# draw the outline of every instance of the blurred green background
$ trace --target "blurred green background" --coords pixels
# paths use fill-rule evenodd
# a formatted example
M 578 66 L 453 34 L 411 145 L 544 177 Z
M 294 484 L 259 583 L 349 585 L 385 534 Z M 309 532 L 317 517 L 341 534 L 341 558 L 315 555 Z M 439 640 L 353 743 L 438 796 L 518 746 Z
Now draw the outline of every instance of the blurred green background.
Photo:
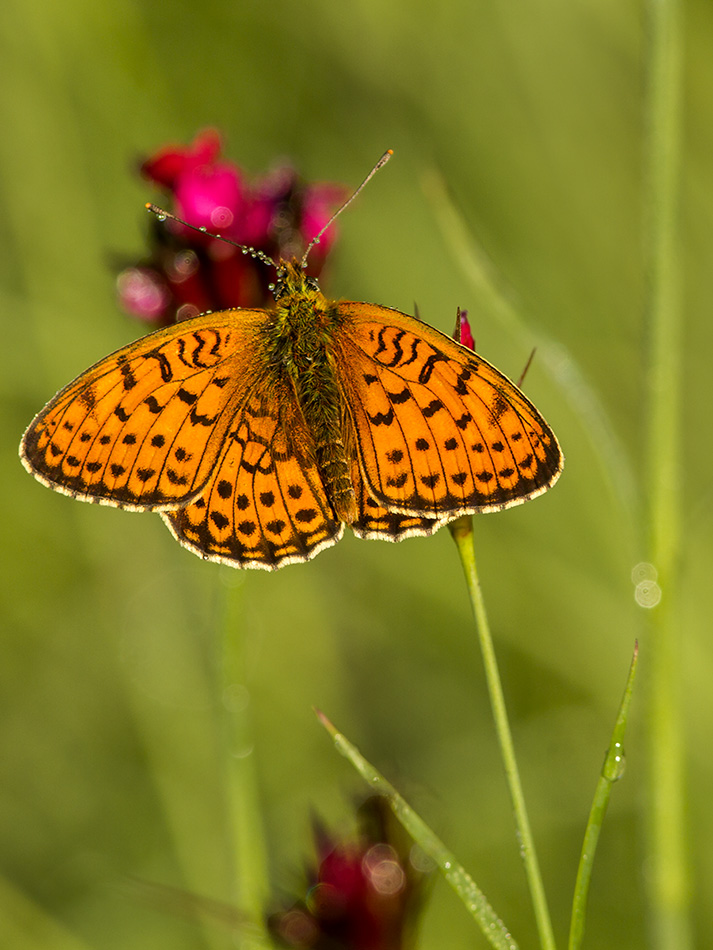
M 312 813 L 345 830 L 362 785 L 313 718 L 318 705 L 398 787 L 465 864 L 523 946 L 534 946 L 534 929 L 461 569 L 448 531 L 395 545 L 346 539 L 311 562 L 266 575 L 205 564 L 176 545 L 159 518 L 75 503 L 38 485 L 20 466 L 16 448 L 24 428 L 50 395 L 93 362 L 141 332 L 114 304 L 115 268 L 141 256 L 147 224 L 142 204 L 156 195 L 132 172 L 137 158 L 213 124 L 225 132 L 228 156 L 255 174 L 286 155 L 310 178 L 356 184 L 388 146 L 396 155 L 340 222 L 340 239 L 321 283 L 326 293 L 414 311 L 450 332 L 457 305 L 469 310 L 479 352 L 517 379 L 535 336 L 541 343 L 525 388 L 557 433 L 568 461 L 559 485 L 530 505 L 475 519 L 477 553 L 556 932 L 565 934 L 584 824 L 637 634 L 642 637 L 641 675 L 628 738 L 626 776 L 615 789 L 594 874 L 586 947 L 646 947 L 646 637 L 630 574 L 643 555 L 638 529 L 643 460 L 642 203 L 644 24 L 643 5 L 612 0 L 411 3 L 401 0 L 171 3 L 8 0 L 0 24 L 0 190 L 2 364 L 2 546 L 0 550 L 0 931 L 0 945 L 23 948 L 192 950 L 233 946 L 235 934 L 141 902 L 124 883 L 134 877 L 232 903 L 231 860 L 221 738 L 220 650 L 226 613 L 241 651 L 244 675 L 230 702 L 246 717 L 245 753 L 256 769 L 273 897 L 298 895 L 310 854 Z M 701 946 L 713 945 L 713 868 L 711 646 L 713 603 L 711 396 L 713 7 L 703 0 L 686 3 L 685 158 L 683 173 L 684 379 L 680 650 L 684 672 L 693 919 Z M 453 227 L 442 228 L 444 202 L 430 186 L 436 172 L 445 183 L 462 225 L 487 255 L 528 331 L 503 318 L 471 280 Z M 439 880 L 422 915 L 420 948 L 481 947 L 487 944 L 447 886 Z

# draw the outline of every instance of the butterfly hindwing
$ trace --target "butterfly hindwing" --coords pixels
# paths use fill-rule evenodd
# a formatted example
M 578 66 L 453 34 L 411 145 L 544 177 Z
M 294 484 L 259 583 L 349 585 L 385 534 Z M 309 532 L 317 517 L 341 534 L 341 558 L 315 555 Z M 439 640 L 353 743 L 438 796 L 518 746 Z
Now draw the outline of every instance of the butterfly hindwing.
M 388 308 L 366 304 L 340 302 L 344 323 L 339 358 L 339 368 L 355 431 L 362 472 L 370 495 L 386 509 L 446 520 L 464 513 L 498 510 L 524 501 L 546 490 L 557 479 L 563 462 L 556 438 L 532 404 L 510 381 L 475 353 L 414 318 Z
M 354 486 L 357 506 L 357 519 L 350 525 L 356 536 L 362 539 L 396 541 L 415 536 L 428 536 L 436 532 L 447 519 L 436 519 L 389 510 L 380 505 L 368 492 L 357 461 L 355 459 L 352 469 L 352 481 Z
M 276 568 L 288 563 L 308 560 L 324 548 L 338 542 L 344 526 L 336 520 L 315 464 L 312 438 L 287 386 L 273 386 L 268 394 L 257 385 L 228 432 L 223 453 L 201 493 L 184 507 L 162 514 L 178 541 L 204 558 L 242 567 Z
M 249 390 L 251 352 L 269 314 L 259 310 L 242 310 L 204 315 L 151 334 L 128 345 L 93 366 L 55 396 L 31 423 L 23 438 L 21 454 L 24 465 L 45 484 L 78 498 L 139 510 L 161 509 L 178 503 L 196 493 L 208 479 L 237 406 Z

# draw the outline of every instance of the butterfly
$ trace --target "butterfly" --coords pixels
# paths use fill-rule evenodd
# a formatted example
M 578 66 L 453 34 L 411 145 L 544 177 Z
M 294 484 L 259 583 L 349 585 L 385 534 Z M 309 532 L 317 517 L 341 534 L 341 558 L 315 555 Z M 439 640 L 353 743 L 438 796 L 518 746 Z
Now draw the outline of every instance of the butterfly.
M 502 510 L 544 493 L 559 476 L 564 461 L 554 433 L 523 392 L 480 356 L 413 316 L 376 304 L 330 300 L 305 272 L 305 257 L 277 262 L 273 309 L 237 309 L 204 314 L 152 333 L 117 350 L 81 374 L 44 407 L 26 430 L 19 450 L 23 464 L 41 483 L 79 500 L 159 513 L 179 543 L 203 558 L 239 567 L 271 569 L 306 560 L 339 541 L 347 524 L 358 537 L 393 541 L 431 533 L 463 514 Z

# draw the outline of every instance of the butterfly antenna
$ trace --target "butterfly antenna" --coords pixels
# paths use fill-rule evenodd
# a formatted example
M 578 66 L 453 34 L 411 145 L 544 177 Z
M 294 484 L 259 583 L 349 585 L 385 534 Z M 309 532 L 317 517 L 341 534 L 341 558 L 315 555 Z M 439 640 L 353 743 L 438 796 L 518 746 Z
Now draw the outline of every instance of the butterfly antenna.
M 305 251 L 301 260 L 301 266 L 305 267 L 309 253 L 313 247 L 319 243 L 322 236 L 331 226 L 335 220 L 354 200 L 372 178 L 389 160 L 393 154 L 393 150 L 389 148 L 381 157 L 361 183 L 345 202 L 340 206 L 318 233 L 310 242 Z
M 193 225 L 173 214 L 148 201 L 144 206 L 148 211 L 156 216 L 159 221 L 172 220 L 182 225 L 207 236 L 225 243 L 239 249 L 245 254 L 257 259 L 277 269 L 277 264 L 267 254 L 260 250 L 253 247 L 240 244 L 233 241 L 224 236 L 209 232 L 206 227 Z

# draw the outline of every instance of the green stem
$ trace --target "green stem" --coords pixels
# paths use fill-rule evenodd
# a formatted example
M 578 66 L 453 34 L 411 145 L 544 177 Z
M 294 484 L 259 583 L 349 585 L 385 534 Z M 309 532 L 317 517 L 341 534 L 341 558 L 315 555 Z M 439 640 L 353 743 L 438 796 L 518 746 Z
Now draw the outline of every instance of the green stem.
M 594 859 L 601 829 L 614 783 L 622 776 L 625 764 L 624 751 L 624 739 L 638 658 L 638 644 L 636 644 L 623 697 L 606 756 L 597 785 L 585 833 L 576 880 L 574 895 L 568 949 L 579 950 L 583 940 L 586 909 Z
M 243 632 L 239 619 L 240 588 L 228 591 L 223 631 L 222 650 L 222 702 L 225 712 L 225 730 L 227 802 L 230 854 L 233 861 L 233 898 L 247 926 L 241 929 L 242 946 L 259 948 L 271 946 L 264 927 L 264 916 L 269 896 L 268 876 L 254 747 Z
M 465 573 L 481 649 L 496 731 L 513 808 L 520 849 L 530 892 L 542 950 L 554 950 L 555 944 L 551 921 L 537 856 L 528 818 L 499 672 L 484 602 L 477 573 L 473 540 L 472 517 L 462 517 L 450 526 Z
M 650 693 L 650 751 L 649 903 L 654 946 L 662 950 L 684 950 L 692 946 L 689 914 L 690 902 L 685 824 L 684 731 L 682 727 L 679 628 L 675 599 L 677 561 L 680 539 L 680 495 L 681 353 L 682 315 L 678 253 L 678 217 L 681 128 L 682 17 L 680 0 L 649 0 L 649 29 L 647 115 L 649 128 L 645 234 L 648 295 L 645 317 L 648 347 L 646 373 L 646 549 L 656 573 L 661 603 L 655 601 L 647 616 L 651 650 Z

